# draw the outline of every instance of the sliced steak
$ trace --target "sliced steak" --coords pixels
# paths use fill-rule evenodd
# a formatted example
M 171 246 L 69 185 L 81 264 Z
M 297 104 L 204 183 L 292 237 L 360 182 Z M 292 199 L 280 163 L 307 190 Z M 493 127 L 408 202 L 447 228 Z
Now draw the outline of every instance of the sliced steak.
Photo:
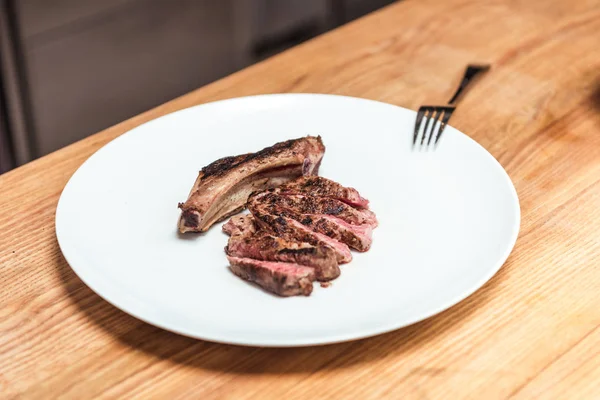
M 322 177 L 316 176 L 300 177 L 279 187 L 279 192 L 287 194 L 305 194 L 320 197 L 324 197 L 336 199 L 355 207 L 364 208 L 368 208 L 369 201 L 361 196 L 356 189 L 342 186 L 338 183 Z
M 369 224 L 353 225 L 335 216 L 322 214 L 302 214 L 300 210 L 291 203 L 286 202 L 286 196 L 282 196 L 269 193 L 265 195 L 259 194 L 251 195 L 248 201 L 248 207 L 254 213 L 269 214 L 289 218 L 299 222 L 308 228 L 314 231 L 327 236 L 345 244 L 352 248 L 362 252 L 366 251 L 370 248 L 372 241 L 372 228 Z
M 278 186 L 302 175 L 311 175 L 317 173 L 325 148 L 320 137 L 307 137 L 281 142 L 258 152 L 220 159 L 202 168 L 186 202 L 178 204 L 182 211 L 178 226 L 181 232 L 203 232 L 207 230 L 215 223 L 242 210 L 250 193 Z
M 358 225 L 367 224 L 375 228 L 378 224 L 375 214 L 371 211 L 367 209 L 357 209 L 339 200 L 331 198 L 299 194 L 282 194 L 278 188 L 265 191 L 252 193 L 247 202 L 259 202 L 271 206 L 284 207 L 295 211 L 301 214 L 320 215 L 320 214 L 333 216 L 353 225 Z
M 254 220 L 251 214 L 244 214 L 242 215 L 234 216 L 230 218 L 228 222 L 223 225 L 222 230 L 227 234 L 231 236 L 238 235 L 249 235 L 257 231 L 254 222 Z
M 320 233 L 337 240 L 360 252 L 365 252 L 369 250 L 372 243 L 372 227 L 368 225 L 352 225 L 338 218 L 332 216 L 322 215 L 315 216 L 296 214 L 290 214 L 289 216 L 316 232 Z
M 232 272 L 243 279 L 253 282 L 265 289 L 281 296 L 310 295 L 313 289 L 312 283 L 315 279 L 315 273 L 313 268 L 291 263 L 264 261 L 248 258 L 244 258 L 228 256 Z
M 259 207 L 254 209 L 250 204 L 249 207 L 255 219 L 256 224 L 262 229 L 267 231 L 275 236 L 291 241 L 305 242 L 314 246 L 323 245 L 330 247 L 335 251 L 338 263 L 349 263 L 352 259 L 352 255 L 347 245 L 320 233 L 314 231 L 292 218 L 270 214 Z
M 233 256 L 243 258 L 250 258 L 259 260 L 284 262 L 297 264 L 312 267 L 315 271 L 316 279 L 320 281 L 328 281 L 336 278 L 340 275 L 340 271 L 337 260 L 336 253 L 330 247 L 322 245 L 313 245 L 306 243 L 288 240 L 274 236 L 264 231 L 259 231 L 253 234 L 241 235 L 234 235 L 229 238 L 228 244 L 225 250 L 228 256 Z

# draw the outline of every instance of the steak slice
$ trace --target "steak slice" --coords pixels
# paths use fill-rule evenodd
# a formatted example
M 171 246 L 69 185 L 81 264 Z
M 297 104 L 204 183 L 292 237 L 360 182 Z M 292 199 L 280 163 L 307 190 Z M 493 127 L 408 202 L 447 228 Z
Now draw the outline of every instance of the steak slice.
M 251 195 L 248 201 L 248 207 L 255 214 L 259 209 L 262 214 L 269 214 L 289 218 L 299 222 L 306 227 L 314 231 L 332 238 L 347 245 L 352 248 L 362 252 L 366 251 L 370 248 L 372 241 L 372 228 L 369 224 L 357 225 L 353 225 L 337 217 L 323 214 L 304 214 L 291 204 L 286 202 L 286 197 L 270 193 L 264 195 L 260 193 Z
M 239 235 L 234 235 L 230 237 L 225 251 L 227 255 L 242 258 L 249 258 L 267 261 L 276 261 L 297 264 L 314 268 L 317 281 L 327 281 L 337 278 L 340 274 L 340 272 L 335 251 L 329 247 L 324 245 L 313 245 L 306 243 L 286 240 L 272 235 L 264 231 L 259 231 L 253 234 Z
M 365 252 L 370 249 L 372 242 L 372 227 L 368 225 L 352 225 L 336 217 L 324 215 L 319 215 L 315 216 L 296 214 L 290 214 L 289 216 L 314 231 L 328 236 L 339 241 L 360 252 Z
M 326 197 L 317 197 L 309 195 L 297 194 L 282 194 L 278 188 L 265 191 L 252 193 L 247 202 L 258 202 L 272 206 L 285 207 L 301 214 L 309 214 L 313 215 L 320 214 L 333 216 L 353 225 L 358 225 L 367 224 L 375 228 L 378 224 L 375 214 L 371 211 L 367 209 L 357 209 L 339 200 Z
M 243 279 L 256 283 L 264 289 L 281 296 L 310 295 L 313 289 L 312 281 L 315 279 L 315 273 L 313 268 L 291 263 L 266 261 L 257 260 L 249 258 L 244 258 L 228 256 L 232 272 Z
M 186 202 L 178 204 L 182 212 L 178 225 L 180 232 L 203 232 L 209 229 L 213 224 L 226 218 L 242 210 L 250 193 L 254 191 L 275 187 L 303 175 L 317 174 L 325 149 L 320 137 L 307 136 L 303 138 L 281 142 L 258 152 L 220 159 L 203 168 L 200 172 Z
M 231 236 L 238 235 L 249 235 L 255 233 L 256 229 L 253 218 L 251 214 L 245 214 L 241 215 L 231 217 L 228 222 L 224 224 L 222 228 L 223 232 Z
M 364 208 L 368 208 L 369 201 L 361 196 L 356 189 L 342 186 L 338 183 L 322 177 L 316 176 L 304 176 L 294 180 L 279 187 L 279 192 L 287 194 L 303 194 L 336 199 L 355 207 Z
M 352 260 L 352 255 L 347 245 L 318 232 L 313 231 L 292 218 L 270 214 L 259 208 L 253 208 L 249 205 L 251 211 L 255 219 L 256 224 L 273 235 L 289 241 L 305 242 L 315 246 L 323 245 L 331 248 L 335 251 L 337 260 L 339 264 L 347 263 Z

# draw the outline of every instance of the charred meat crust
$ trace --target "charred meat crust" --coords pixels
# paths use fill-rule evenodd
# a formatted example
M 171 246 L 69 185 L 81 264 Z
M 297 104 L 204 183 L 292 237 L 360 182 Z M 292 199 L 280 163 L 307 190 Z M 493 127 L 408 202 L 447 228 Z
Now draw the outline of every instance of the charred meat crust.
M 294 239 L 314 245 L 318 245 L 319 243 L 318 239 L 314 236 L 308 233 L 297 231 L 287 223 L 286 219 L 281 216 L 257 213 L 253 215 L 261 225 L 261 228 L 272 231 L 275 236 L 293 240 Z
M 319 176 L 308 176 L 302 177 L 283 185 L 278 188 L 279 193 L 300 194 L 305 194 L 320 197 L 334 198 L 341 201 L 356 207 L 367 208 L 369 203 L 367 199 L 363 198 L 356 189 L 342 186 L 338 183 Z
M 293 241 L 305 242 L 315 246 L 326 246 L 335 251 L 338 263 L 346 263 L 351 261 L 352 256 L 347 245 L 330 238 L 318 232 L 313 231 L 309 228 L 290 218 L 263 213 L 259 210 L 252 210 L 256 223 L 262 229 L 286 240 Z
M 249 258 L 260 260 L 293 263 L 314 268 L 316 275 L 318 281 L 325 281 L 337 278 L 340 273 L 336 253 L 329 247 L 322 245 L 314 246 L 304 242 L 290 241 L 271 235 L 264 231 L 259 231 L 255 233 L 245 233 L 231 236 L 225 249 L 226 255 L 231 256 Z
M 280 254 L 288 254 L 293 256 L 302 255 L 309 255 L 313 256 L 313 255 L 317 254 L 317 248 L 315 247 L 305 247 L 303 248 L 285 248 L 278 250 L 279 255 Z
M 349 246 L 354 249 L 363 252 L 369 250 L 371 243 L 371 229 L 369 225 L 352 225 L 334 216 L 325 216 L 321 214 L 303 214 L 302 211 L 317 211 L 308 207 L 297 207 L 296 204 L 285 202 L 288 198 L 271 193 L 267 193 L 264 195 L 259 194 L 250 196 L 248 203 L 249 209 L 255 213 L 260 210 L 260 214 L 266 214 L 275 215 L 292 219 L 297 221 L 314 231 L 328 236 Z
M 202 168 L 200 172 L 201 172 L 204 178 L 222 175 L 227 172 L 239 165 L 249 160 L 253 153 L 248 153 L 242 155 L 234 156 L 230 156 L 219 159 L 208 165 Z
M 262 190 L 279 185 L 304 174 L 311 174 L 316 172 L 324 153 L 325 148 L 320 137 L 307 136 L 303 138 L 285 141 L 263 149 L 257 152 L 219 159 L 203 168 L 197 178 L 186 202 L 178 205 L 182 212 L 179 223 L 180 232 L 199 231 L 206 231 L 210 226 L 243 208 L 249 194 L 255 190 Z
M 325 218 L 321 218 L 317 220 L 302 224 L 309 227 L 315 231 L 326 235 L 348 245 L 350 247 L 360 252 L 365 252 L 369 250 L 371 243 L 371 238 L 360 236 L 351 230 L 340 227 L 340 225 Z
M 362 238 L 351 230 L 343 228 L 338 224 L 324 218 L 306 216 L 286 210 L 282 209 L 277 213 L 282 217 L 286 217 L 297 221 L 308 228 L 312 229 L 315 232 L 323 234 L 349 246 L 350 247 L 361 252 L 367 251 L 370 247 L 370 238 Z
M 286 289 L 281 285 L 298 281 L 298 268 L 305 266 L 312 268 L 316 280 L 323 282 L 329 281 L 340 275 L 340 263 L 349 262 L 352 258 L 349 246 L 359 251 L 367 251 L 371 244 L 372 229 L 378 225 L 375 214 L 367 208 L 369 202 L 354 189 L 344 187 L 335 182 L 319 177 L 301 177 L 277 187 L 254 192 L 248 198 L 247 204 L 250 214 L 233 218 L 222 228 L 231 236 L 225 250 L 229 258 L 236 257 L 251 261 L 254 265 L 231 265 L 232 270 L 238 268 L 237 274 L 260 285 L 267 290 L 280 294 L 290 295 L 307 294 L 294 284 L 291 290 Z
M 263 149 L 254 153 L 249 153 L 237 156 L 224 157 L 204 167 L 201 171 L 204 178 L 221 176 L 243 164 L 251 162 L 264 162 L 286 150 L 292 150 L 297 144 L 300 139 L 292 139 L 286 141 L 277 143 L 274 145 Z M 317 141 L 319 145 L 324 147 L 321 137 L 317 135 Z
M 374 227 L 377 226 L 377 220 L 375 214 L 366 209 L 357 209 L 337 199 L 325 197 L 319 197 L 302 194 L 286 194 L 281 192 L 278 188 L 274 188 L 261 192 L 255 192 L 250 195 L 248 199 L 248 203 L 259 202 L 272 209 L 276 207 L 282 207 L 293 210 L 300 214 L 304 214 L 315 215 L 320 214 L 334 216 L 354 225 L 368 224 Z

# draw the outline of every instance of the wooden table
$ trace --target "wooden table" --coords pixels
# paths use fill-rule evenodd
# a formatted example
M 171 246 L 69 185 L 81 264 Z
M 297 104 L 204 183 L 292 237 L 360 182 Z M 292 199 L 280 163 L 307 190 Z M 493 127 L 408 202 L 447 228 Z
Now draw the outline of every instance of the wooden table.
M 0 177 L 0 391 L 3 397 L 85 399 L 90 397 L 285 399 L 316 398 L 402 399 L 461 398 L 544 398 L 599 399 L 600 391 L 600 1 L 549 1 L 409 0 L 390 7 L 262 63 L 168 103 Z M 499 273 L 474 295 L 442 314 L 401 330 L 370 339 L 321 347 L 286 349 L 260 349 L 214 344 L 182 337 L 145 324 L 106 303 L 75 276 L 60 253 L 54 233 L 54 213 L 61 190 L 75 170 L 98 148 L 136 125 L 179 109 L 223 98 L 271 92 L 316 92 L 360 96 L 416 109 L 420 104 L 448 100 L 467 62 L 491 62 L 494 68 L 466 95 L 451 123 L 486 147 L 508 171 L 519 193 L 522 210 L 521 233 L 514 252 Z

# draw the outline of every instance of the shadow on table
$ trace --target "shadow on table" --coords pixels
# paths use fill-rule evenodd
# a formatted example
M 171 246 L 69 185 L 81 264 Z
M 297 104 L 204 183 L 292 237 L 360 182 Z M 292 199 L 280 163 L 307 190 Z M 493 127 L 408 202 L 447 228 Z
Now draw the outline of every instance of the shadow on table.
M 189 338 L 160 329 L 137 319 L 121 311 L 102 299 L 84 284 L 74 273 L 63 258 L 59 271 L 63 286 L 69 297 L 89 319 L 118 340 L 131 348 L 145 353 L 159 360 L 168 360 L 174 363 L 196 368 L 242 374 L 264 374 L 309 373 L 321 370 L 346 368 L 380 359 L 391 358 L 426 347 L 438 336 L 449 335 L 469 318 L 470 314 L 488 302 L 495 287 L 510 270 L 506 264 L 495 277 L 474 294 L 454 307 L 436 316 L 402 329 L 375 337 L 351 342 L 321 346 L 293 348 L 257 348 L 213 343 Z M 511 263 L 511 257 L 507 263 Z
M 596 81 L 595 88 L 592 94 L 591 99 L 592 104 L 599 112 L 600 110 L 600 76 Z

